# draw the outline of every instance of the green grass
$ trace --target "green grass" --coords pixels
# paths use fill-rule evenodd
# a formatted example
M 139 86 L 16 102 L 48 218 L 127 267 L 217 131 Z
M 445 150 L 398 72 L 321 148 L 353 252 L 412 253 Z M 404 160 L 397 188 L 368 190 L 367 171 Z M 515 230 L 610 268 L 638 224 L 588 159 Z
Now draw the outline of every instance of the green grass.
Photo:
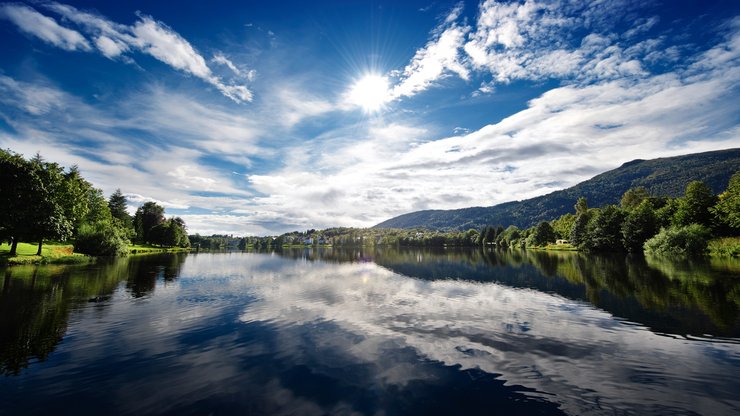
M 12 257 L 9 255 L 10 249 L 10 245 L 6 244 L 0 244 L 0 264 L 16 265 L 17 264 L 46 264 L 50 263 L 59 264 L 66 264 L 83 263 L 91 261 L 91 257 L 76 253 L 73 253 L 73 246 L 68 244 L 45 242 L 42 247 L 42 256 L 36 256 L 38 246 L 37 243 L 18 243 L 16 255 Z
M 570 244 L 549 244 L 545 246 L 540 246 L 526 247 L 529 249 L 541 250 L 552 251 L 579 251 L 576 247 Z
M 720 257 L 740 257 L 740 237 L 726 237 L 724 238 L 718 238 L 710 240 L 708 244 L 709 252 L 711 256 Z
M 191 250 L 189 248 L 173 247 L 163 247 L 147 244 L 129 244 L 129 253 L 132 254 L 158 253 L 161 252 L 186 252 Z

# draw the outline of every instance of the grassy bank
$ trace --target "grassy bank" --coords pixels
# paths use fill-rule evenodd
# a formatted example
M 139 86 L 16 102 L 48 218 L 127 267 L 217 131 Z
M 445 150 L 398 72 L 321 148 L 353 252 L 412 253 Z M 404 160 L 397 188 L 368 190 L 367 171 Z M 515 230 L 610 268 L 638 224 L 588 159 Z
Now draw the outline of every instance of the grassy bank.
M 740 257 L 740 237 L 726 237 L 722 238 L 718 238 L 710 240 L 708 246 L 710 255 L 714 257 Z
M 86 255 L 78 253 L 73 253 L 73 245 L 60 243 L 48 242 L 44 242 L 41 256 L 36 256 L 38 245 L 34 243 L 19 243 L 17 249 L 16 256 L 9 256 L 10 244 L 0 244 L 0 265 L 46 264 L 77 264 L 81 263 L 94 262 L 96 257 Z M 140 254 L 170 252 L 179 252 L 188 251 L 190 249 L 161 247 L 157 246 L 133 244 L 129 246 L 129 254 Z
M 85 263 L 95 260 L 92 257 L 77 253 L 73 253 L 73 247 L 71 244 L 49 243 L 44 243 L 42 247 L 42 256 L 36 256 L 38 244 L 24 243 L 18 243 L 16 256 L 9 256 L 10 245 L 6 244 L 0 244 L 0 265 L 37 264 L 66 264 Z
M 165 252 L 188 252 L 192 250 L 188 248 L 174 247 L 164 247 L 147 244 L 130 244 L 129 247 L 129 253 L 132 254 L 162 253 Z

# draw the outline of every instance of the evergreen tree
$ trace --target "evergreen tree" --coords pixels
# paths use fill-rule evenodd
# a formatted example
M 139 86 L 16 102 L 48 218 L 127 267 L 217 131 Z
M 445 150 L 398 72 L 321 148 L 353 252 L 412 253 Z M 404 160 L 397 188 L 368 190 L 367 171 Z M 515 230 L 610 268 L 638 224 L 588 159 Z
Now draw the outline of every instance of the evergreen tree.
M 124 196 L 119 188 L 110 196 L 108 202 L 108 206 L 113 217 L 118 219 L 124 222 L 126 221 L 130 221 L 131 218 L 127 211 L 127 204 L 126 197 Z

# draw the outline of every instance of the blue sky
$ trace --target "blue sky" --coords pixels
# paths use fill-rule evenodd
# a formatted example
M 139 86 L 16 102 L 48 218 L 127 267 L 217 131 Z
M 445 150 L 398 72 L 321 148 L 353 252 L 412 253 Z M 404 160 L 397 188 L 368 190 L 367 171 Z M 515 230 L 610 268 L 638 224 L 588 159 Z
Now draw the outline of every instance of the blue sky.
M 120 187 L 133 207 L 152 199 L 186 220 L 191 232 L 260 235 L 334 226 L 370 226 L 393 216 L 417 210 L 484 206 L 531 197 L 567 187 L 635 158 L 651 158 L 740 146 L 740 3 L 733 1 L 658 2 L 616 0 L 511 2 L 383 2 L 238 2 L 58 2 L 36 1 L 0 3 L 0 146 L 30 156 L 37 152 L 66 166 L 78 165 L 86 178 L 109 194 Z

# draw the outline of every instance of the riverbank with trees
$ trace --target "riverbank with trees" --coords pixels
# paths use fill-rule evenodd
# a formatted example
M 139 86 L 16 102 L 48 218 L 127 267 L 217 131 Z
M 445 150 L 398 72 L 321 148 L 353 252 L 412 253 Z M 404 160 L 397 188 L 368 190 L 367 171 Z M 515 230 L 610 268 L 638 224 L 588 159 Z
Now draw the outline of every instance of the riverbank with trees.
M 689 183 L 683 196 L 676 198 L 651 196 L 645 188 L 639 187 L 627 191 L 618 205 L 591 208 L 585 198 L 578 198 L 573 212 L 549 221 L 543 221 L 531 228 L 521 229 L 515 226 L 489 225 L 479 230 L 454 231 L 434 230 L 423 228 L 400 229 L 388 228 L 332 228 L 321 230 L 294 231 L 277 236 L 245 237 L 239 241 L 238 248 L 275 249 L 300 246 L 332 246 L 345 247 L 386 246 L 413 247 L 472 247 L 519 248 L 541 250 L 578 251 L 594 253 L 601 252 L 617 252 L 682 257 L 710 255 L 732 257 L 740 257 L 740 171 L 732 176 L 725 191 L 716 196 L 701 180 Z
M 161 249 L 168 248 L 186 248 L 190 246 L 184 221 L 178 217 L 165 218 L 164 208 L 153 202 L 147 202 L 140 206 L 132 217 L 129 213 L 125 197 L 119 188 L 107 200 L 102 191 L 83 178 L 77 166 L 66 168 L 56 163 L 46 161 L 38 154 L 29 159 L 8 150 L 0 150 L 0 243 L 7 243 L 7 251 L 0 249 L 0 264 L 59 262 L 80 262 L 89 261 L 79 255 L 96 256 L 119 256 L 157 246 Z M 36 245 L 35 254 L 29 253 L 29 245 Z M 45 243 L 54 242 L 50 250 L 45 250 Z M 140 248 L 130 248 L 132 243 L 140 245 Z

